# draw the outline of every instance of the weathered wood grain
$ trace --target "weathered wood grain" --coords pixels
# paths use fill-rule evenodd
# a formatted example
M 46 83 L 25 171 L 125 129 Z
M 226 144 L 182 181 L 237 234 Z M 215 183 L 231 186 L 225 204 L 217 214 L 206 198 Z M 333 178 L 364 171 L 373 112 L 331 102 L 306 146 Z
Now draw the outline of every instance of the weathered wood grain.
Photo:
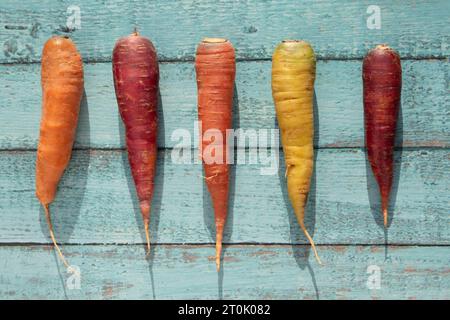
M 115 0 L 94 1 L 87 0 L 71 1 L 33 0 L 18 2 L 14 0 L 2 0 L 0 4 L 0 43 L 4 49 L 0 52 L 0 63 L 38 61 L 45 40 L 55 34 L 68 34 L 74 39 L 86 60 L 109 60 L 114 43 L 119 37 L 130 33 L 134 25 L 152 39 L 158 49 L 160 60 L 184 60 L 193 58 L 196 44 L 205 36 L 220 36 L 229 37 L 236 47 L 238 59 L 269 59 L 275 45 L 284 38 L 301 38 L 310 41 L 320 58 L 334 59 L 362 57 L 368 49 L 379 43 L 386 43 L 399 50 L 402 57 L 445 57 L 449 55 L 450 29 L 448 21 L 449 2 L 444 0 L 411 2 L 381 0 L 376 3 L 381 8 L 381 29 L 367 29 L 367 10 L 372 1 L 295 1 L 291 0 L 265 1 L 168 1 L 137 1 Z M 66 25 L 69 14 L 66 9 L 71 5 L 77 5 L 81 10 L 81 29 L 70 31 Z
M 403 61 L 403 77 L 402 110 L 397 137 L 397 146 L 431 146 L 450 147 L 450 142 L 450 111 L 449 84 L 450 64 L 446 61 L 431 60 L 429 61 Z M 352 147 L 363 146 L 363 118 L 361 72 L 361 61 L 319 61 L 317 68 L 316 93 L 316 147 Z M 0 149 L 35 149 L 37 145 L 41 106 L 40 65 L 2 65 L 0 69 L 2 80 L 0 84 Z M 85 64 L 86 97 L 83 103 L 75 148 L 124 148 L 120 138 L 121 129 L 113 86 L 110 63 Z M 188 129 L 193 139 L 197 140 L 197 136 L 193 133 L 197 116 L 197 93 L 193 63 L 161 64 L 160 147 L 172 147 L 180 142 L 171 138 L 174 130 L 180 128 Z M 237 72 L 234 127 L 246 129 L 267 129 L 276 127 L 273 102 L 271 94 L 271 62 L 239 62 L 237 66 Z
M 70 166 L 61 183 L 55 203 L 51 205 L 56 235 L 62 243 L 82 244 L 97 243 L 144 243 L 141 219 L 125 152 L 117 151 L 79 150 L 74 153 Z M 377 188 L 371 173 L 367 168 L 364 152 L 358 149 L 321 149 L 317 152 L 316 174 L 312 184 L 306 220 L 317 244 L 383 244 L 385 240 Z M 387 242 L 393 244 L 427 244 L 450 245 L 450 221 L 448 196 L 450 188 L 450 151 L 435 149 L 396 152 L 396 175 L 393 189 Z M 230 211 L 224 239 L 225 243 L 306 243 L 292 212 L 285 186 L 283 158 L 280 153 L 281 168 L 272 175 L 261 175 L 261 167 L 269 167 L 261 162 L 257 164 L 238 164 L 232 168 Z M 212 243 L 214 238 L 213 217 L 209 195 L 203 182 L 201 164 L 173 164 L 171 150 L 165 150 L 159 154 L 152 213 L 151 231 L 153 243 Z M 0 243 L 49 243 L 47 226 L 34 192 L 34 152 L 0 152 Z
M 66 284 L 70 276 L 60 265 L 52 249 L 46 246 L 0 246 L 0 298 L 5 299 L 215 299 L 219 298 L 232 299 L 450 299 L 450 247 L 387 247 L 387 257 L 383 246 L 323 246 L 319 247 L 325 266 L 316 266 L 313 257 L 305 256 L 305 246 L 225 246 L 223 272 L 217 276 L 213 260 L 214 250 L 212 246 L 153 246 L 151 265 L 144 259 L 144 248 L 139 246 L 68 246 L 64 248 L 69 262 L 79 267 L 81 278 L 80 289 L 69 289 Z M 381 289 L 368 289 L 367 284 L 370 275 L 367 271 L 369 266 L 380 267 Z

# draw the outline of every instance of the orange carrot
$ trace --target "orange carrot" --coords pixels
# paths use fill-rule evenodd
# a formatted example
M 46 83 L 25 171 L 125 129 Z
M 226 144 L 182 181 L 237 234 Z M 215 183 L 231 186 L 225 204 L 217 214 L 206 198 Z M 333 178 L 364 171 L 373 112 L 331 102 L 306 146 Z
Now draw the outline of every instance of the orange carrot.
M 69 266 L 56 241 L 53 230 L 49 208 L 49 204 L 54 201 L 58 184 L 69 162 L 75 137 L 80 105 L 83 93 L 83 70 L 82 59 L 74 43 L 68 37 L 53 37 L 44 44 L 41 65 L 42 105 L 42 113 L 36 165 L 36 195 L 44 209 L 49 229 L 50 236 L 59 255 L 66 267 Z
M 215 145 L 213 153 L 222 152 L 218 162 L 216 154 L 212 155 L 216 161 L 209 161 L 206 154 L 202 155 L 206 183 L 211 196 L 215 215 L 216 237 L 216 269 L 220 271 L 220 266 L 223 232 L 227 216 L 229 187 L 229 170 L 227 162 L 226 130 L 232 128 L 232 107 L 235 73 L 235 53 L 232 45 L 227 39 L 213 38 L 206 38 L 198 45 L 195 64 L 197 77 L 198 95 L 198 116 L 201 126 L 201 150 L 206 151 L 211 144 Z M 204 134 L 210 130 L 218 130 L 222 136 L 222 143 L 208 139 Z

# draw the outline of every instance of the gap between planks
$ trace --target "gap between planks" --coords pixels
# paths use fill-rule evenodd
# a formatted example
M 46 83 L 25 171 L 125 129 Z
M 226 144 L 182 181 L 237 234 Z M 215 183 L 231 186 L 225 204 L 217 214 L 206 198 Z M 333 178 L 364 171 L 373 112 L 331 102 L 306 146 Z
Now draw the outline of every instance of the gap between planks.
M 394 151 L 406 151 L 429 150 L 446 150 L 450 149 L 450 147 L 446 146 L 421 146 L 419 145 L 414 147 L 410 146 L 403 147 L 401 146 L 394 147 Z M 125 147 L 123 148 L 95 147 L 96 148 L 82 147 L 74 147 L 71 151 L 85 151 L 89 150 L 94 152 L 97 151 L 102 151 L 123 152 L 128 150 Z M 365 151 L 366 147 L 362 146 L 357 146 L 351 147 L 347 146 L 343 147 L 335 146 L 328 146 L 320 147 L 314 146 L 314 150 L 339 150 L 346 151 L 344 150 L 352 151 L 356 150 Z M 37 148 L 12 148 L 10 149 L 0 148 L 0 153 L 28 152 L 37 152 Z M 158 151 L 164 152 L 165 151 L 171 151 L 175 149 L 184 149 L 186 148 L 163 147 L 158 147 Z M 251 147 L 239 148 L 235 147 L 234 150 L 260 150 L 256 147 Z M 190 148 L 190 151 L 197 151 L 197 148 Z M 280 146 L 278 150 L 282 150 L 282 146 Z M 266 150 L 271 150 L 271 148 L 266 148 Z
M 357 243 L 314 243 L 318 247 L 343 247 L 341 246 L 350 247 L 391 247 L 450 247 L 450 243 L 446 244 L 425 244 L 403 243 L 377 243 L 373 244 Z M 224 246 L 231 247 L 240 247 L 251 246 L 255 247 L 259 246 L 270 247 L 310 247 L 310 244 L 275 243 L 253 242 L 236 242 L 234 243 L 223 243 Z M 66 247 L 71 246 L 107 246 L 111 247 L 116 246 L 146 246 L 145 242 L 139 243 L 93 243 L 58 243 L 58 244 Z M 215 242 L 193 243 L 182 243 L 177 242 L 173 243 L 152 243 L 152 246 L 181 247 L 190 247 L 194 248 L 199 247 L 208 247 L 215 246 Z M 53 247 L 53 243 L 49 242 L 48 243 L 34 242 L 16 242 L 18 243 L 11 242 L 9 243 L 0 243 L 0 247 Z
M 430 61 L 434 60 L 439 61 L 448 61 L 449 57 L 433 56 L 406 56 L 404 57 L 400 57 L 401 61 L 422 61 L 420 60 Z M 317 57 L 316 60 L 319 61 L 362 61 L 365 57 L 350 57 L 346 58 L 332 57 Z M 196 59 L 192 58 L 178 59 L 159 59 L 158 62 L 165 64 L 190 63 L 194 63 Z M 40 61 L 19 61 L 17 62 L 0 62 L 0 66 L 30 65 L 35 64 L 40 64 Z M 272 61 L 271 56 L 266 58 L 236 58 L 236 62 L 265 62 Z M 108 63 L 112 63 L 111 58 L 98 59 L 83 59 L 83 63 L 87 64 Z

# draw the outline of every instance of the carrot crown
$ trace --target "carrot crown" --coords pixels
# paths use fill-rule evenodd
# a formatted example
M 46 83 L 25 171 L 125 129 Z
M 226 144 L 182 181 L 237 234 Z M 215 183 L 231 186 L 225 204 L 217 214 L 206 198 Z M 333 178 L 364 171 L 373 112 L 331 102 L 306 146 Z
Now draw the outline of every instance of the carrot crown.
M 202 39 L 202 42 L 207 43 L 221 43 L 228 42 L 228 40 L 224 38 L 207 38 L 209 37 Z

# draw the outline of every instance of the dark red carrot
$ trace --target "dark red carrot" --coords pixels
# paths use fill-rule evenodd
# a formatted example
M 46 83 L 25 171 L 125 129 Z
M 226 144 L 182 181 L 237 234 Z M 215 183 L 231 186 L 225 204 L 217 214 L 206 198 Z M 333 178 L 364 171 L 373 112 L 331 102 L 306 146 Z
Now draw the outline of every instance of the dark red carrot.
M 401 65 L 400 58 L 397 52 L 385 45 L 379 45 L 370 51 L 365 58 L 363 64 L 364 109 L 365 121 L 365 135 L 367 152 L 369 161 L 380 190 L 383 218 L 385 227 L 387 227 L 389 198 L 393 180 L 394 154 L 395 133 L 400 105 L 401 93 Z
M 157 153 L 157 116 L 159 69 L 156 51 L 150 40 L 141 36 L 136 31 L 129 36 L 119 39 L 114 47 L 113 56 L 113 71 L 115 90 L 120 114 L 125 126 L 128 157 L 132 174 L 135 184 L 144 223 L 147 245 L 147 254 L 150 250 L 150 240 L 149 231 L 151 200 L 153 192 Z
M 205 158 L 205 153 L 202 157 L 205 173 L 205 181 L 211 196 L 215 214 L 216 236 L 216 269 L 220 271 L 220 261 L 222 245 L 223 232 L 226 220 L 228 207 L 229 179 L 229 170 L 227 162 L 226 130 L 232 128 L 232 107 L 235 73 L 235 54 L 233 46 L 228 40 L 219 38 L 206 38 L 198 45 L 195 63 L 198 89 L 198 117 L 201 124 L 201 140 L 202 150 L 206 150 L 211 143 L 215 143 L 217 147 L 215 150 L 221 150 L 221 161 L 212 162 Z M 217 141 L 206 140 L 205 133 L 210 130 L 219 130 L 222 137 L 222 145 L 218 145 Z

